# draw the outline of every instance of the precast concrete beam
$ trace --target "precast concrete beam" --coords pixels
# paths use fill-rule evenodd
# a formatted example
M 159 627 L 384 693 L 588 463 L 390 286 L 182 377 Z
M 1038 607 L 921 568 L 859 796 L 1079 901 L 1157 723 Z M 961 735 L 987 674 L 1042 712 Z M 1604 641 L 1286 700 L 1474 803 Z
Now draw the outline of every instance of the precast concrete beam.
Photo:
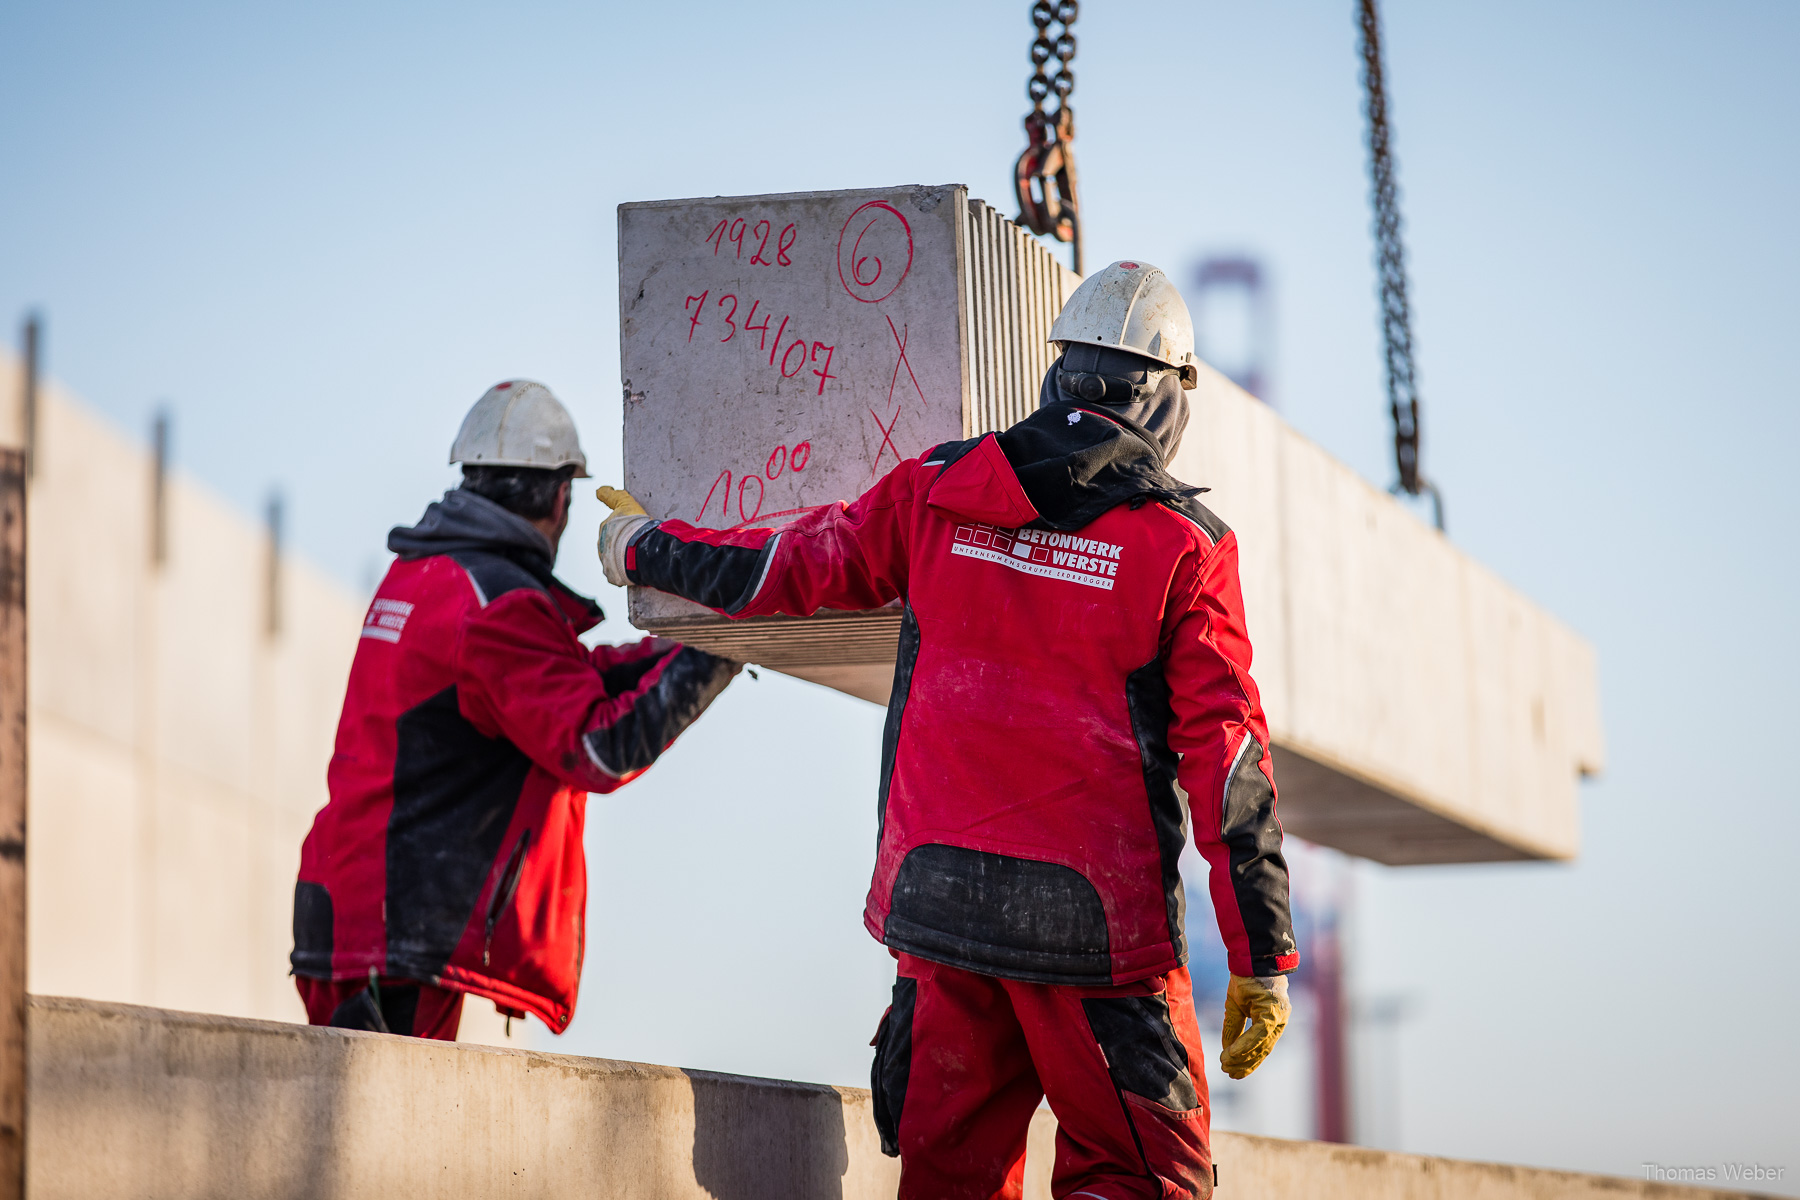
M 1055 351 L 1044 342 L 1053 318 L 1078 281 L 1027 234 L 955 185 L 629 204 L 620 207 L 620 287 L 626 483 L 652 514 L 718 528 L 781 524 L 809 506 L 851 500 L 898 462 L 944 442 L 1004 428 L 1030 412 Z M 1389 864 L 1571 858 L 1577 850 L 1576 780 L 1603 765 L 1593 651 L 1579 638 L 1216 372 L 1204 367 L 1174 474 L 1211 491 L 1203 500 L 1237 530 L 1255 671 L 1271 724 L 1283 823 L 1292 833 Z M 641 627 L 884 704 L 890 695 L 899 609 L 730 621 L 672 596 L 633 588 L 631 618 Z
M 881 1155 L 867 1091 L 622 1062 L 53 998 L 36 998 L 30 1007 L 29 1191 L 34 1200 L 129 1196 L 136 1200 L 329 1200 L 368 1197 L 449 1200 L 602 1196 L 616 1200 L 893 1200 L 898 1185 L 898 1161 Z M 1216 1132 L 1221 1198 L 1376 1200 L 1718 1200 L 1733 1193 L 1608 1177 L 1430 1158 Z M 1044 1109 L 1032 1126 L 1026 1169 L 1027 1200 L 1048 1200 L 1054 1121 Z

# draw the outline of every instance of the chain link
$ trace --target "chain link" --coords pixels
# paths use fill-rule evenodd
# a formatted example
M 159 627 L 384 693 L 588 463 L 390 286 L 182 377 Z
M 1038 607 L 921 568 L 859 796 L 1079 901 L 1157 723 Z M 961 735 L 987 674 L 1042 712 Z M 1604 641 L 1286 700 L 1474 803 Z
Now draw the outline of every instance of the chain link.
M 1437 528 L 1444 529 L 1442 495 L 1420 470 L 1419 401 L 1411 331 L 1405 255 L 1394 165 L 1391 150 L 1376 0 L 1359 0 L 1359 22 L 1365 91 L 1374 232 L 1377 245 L 1378 286 L 1381 308 L 1387 388 L 1394 428 L 1395 457 L 1398 479 L 1394 490 L 1432 497 Z
M 1029 15 L 1037 33 L 1029 51 L 1033 69 L 1025 89 L 1033 107 L 1024 120 L 1029 145 L 1015 163 L 1015 181 L 1021 210 L 1019 221 L 1033 232 L 1072 244 L 1075 272 L 1082 271 L 1075 169 L 1072 148 L 1074 130 L 1072 109 L 1068 102 L 1076 86 L 1072 63 L 1078 47 L 1072 27 L 1079 14 L 1078 0 L 1034 0 Z M 1046 112 L 1045 105 L 1054 94 L 1057 106 Z M 1053 37 L 1051 26 L 1061 26 Z

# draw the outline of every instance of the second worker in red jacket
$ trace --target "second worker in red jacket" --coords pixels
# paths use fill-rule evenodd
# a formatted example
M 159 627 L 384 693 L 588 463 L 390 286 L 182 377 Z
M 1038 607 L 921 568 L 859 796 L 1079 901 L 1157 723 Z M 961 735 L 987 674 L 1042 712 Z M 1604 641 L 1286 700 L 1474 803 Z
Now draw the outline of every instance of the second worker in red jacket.
M 885 1149 L 902 1157 L 901 1196 L 921 1200 L 1020 1196 L 1027 1125 L 1045 1094 L 1060 1120 L 1053 1193 L 1105 1198 L 1209 1196 L 1213 1182 L 1204 1063 L 1187 970 L 1180 854 L 1190 831 L 1210 867 L 1210 891 L 1231 967 L 1222 1066 L 1241 1078 L 1271 1050 L 1287 1018 L 1286 975 L 1297 967 L 1266 723 L 1251 671 L 1234 534 L 1166 469 L 1188 420 L 1186 390 L 1196 382 L 1191 321 L 1179 294 L 1156 267 L 1122 261 L 1082 283 L 1050 334 L 1064 352 L 1044 380 L 1038 412 L 1004 432 L 939 446 L 896 467 L 855 502 L 818 508 L 783 528 L 722 532 L 648 518 L 627 494 L 601 489 L 616 510 L 601 530 L 608 577 L 681 595 L 734 617 L 904 604 L 898 658 L 885 732 L 878 799 L 879 842 L 864 923 L 899 959 L 894 1001 L 878 1032 L 873 1102 Z
M 568 517 L 571 479 L 587 470 L 570 415 L 546 387 L 513 379 L 491 388 L 468 413 L 450 456 L 463 464 L 464 483 L 429 505 L 419 524 L 392 530 L 388 546 L 397 556 L 370 603 L 349 677 L 328 780 L 330 798 L 304 843 L 295 897 L 293 971 L 311 1023 L 454 1040 L 466 995 L 484 996 L 510 1017 L 530 1012 L 559 1034 L 573 1018 L 583 959 L 587 890 L 583 834 L 588 794 L 612 792 L 643 773 L 727 686 L 738 665 L 662 639 L 589 647 L 578 639 L 603 619 L 598 605 L 565 586 L 551 571 Z

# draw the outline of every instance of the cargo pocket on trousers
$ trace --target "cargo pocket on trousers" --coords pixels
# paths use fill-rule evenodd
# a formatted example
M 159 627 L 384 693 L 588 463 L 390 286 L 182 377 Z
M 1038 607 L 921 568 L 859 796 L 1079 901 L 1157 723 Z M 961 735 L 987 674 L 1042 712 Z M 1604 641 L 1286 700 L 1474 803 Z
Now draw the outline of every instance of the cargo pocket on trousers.
M 892 1157 L 900 1155 L 899 1129 L 910 1073 L 913 1021 L 918 981 L 901 976 L 895 982 L 892 1005 L 882 1017 L 873 1043 L 875 1052 L 871 1075 L 872 1108 L 883 1154 Z

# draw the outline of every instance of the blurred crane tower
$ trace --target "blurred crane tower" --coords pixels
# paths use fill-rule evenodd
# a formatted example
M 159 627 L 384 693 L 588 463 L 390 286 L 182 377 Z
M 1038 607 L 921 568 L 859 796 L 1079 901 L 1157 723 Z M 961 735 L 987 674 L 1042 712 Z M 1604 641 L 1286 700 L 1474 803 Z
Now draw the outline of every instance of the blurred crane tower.
M 1195 270 L 1188 302 L 1194 323 L 1197 354 L 1248 394 L 1270 403 L 1269 366 L 1273 352 L 1273 317 L 1264 268 L 1260 260 L 1244 255 L 1208 256 Z

